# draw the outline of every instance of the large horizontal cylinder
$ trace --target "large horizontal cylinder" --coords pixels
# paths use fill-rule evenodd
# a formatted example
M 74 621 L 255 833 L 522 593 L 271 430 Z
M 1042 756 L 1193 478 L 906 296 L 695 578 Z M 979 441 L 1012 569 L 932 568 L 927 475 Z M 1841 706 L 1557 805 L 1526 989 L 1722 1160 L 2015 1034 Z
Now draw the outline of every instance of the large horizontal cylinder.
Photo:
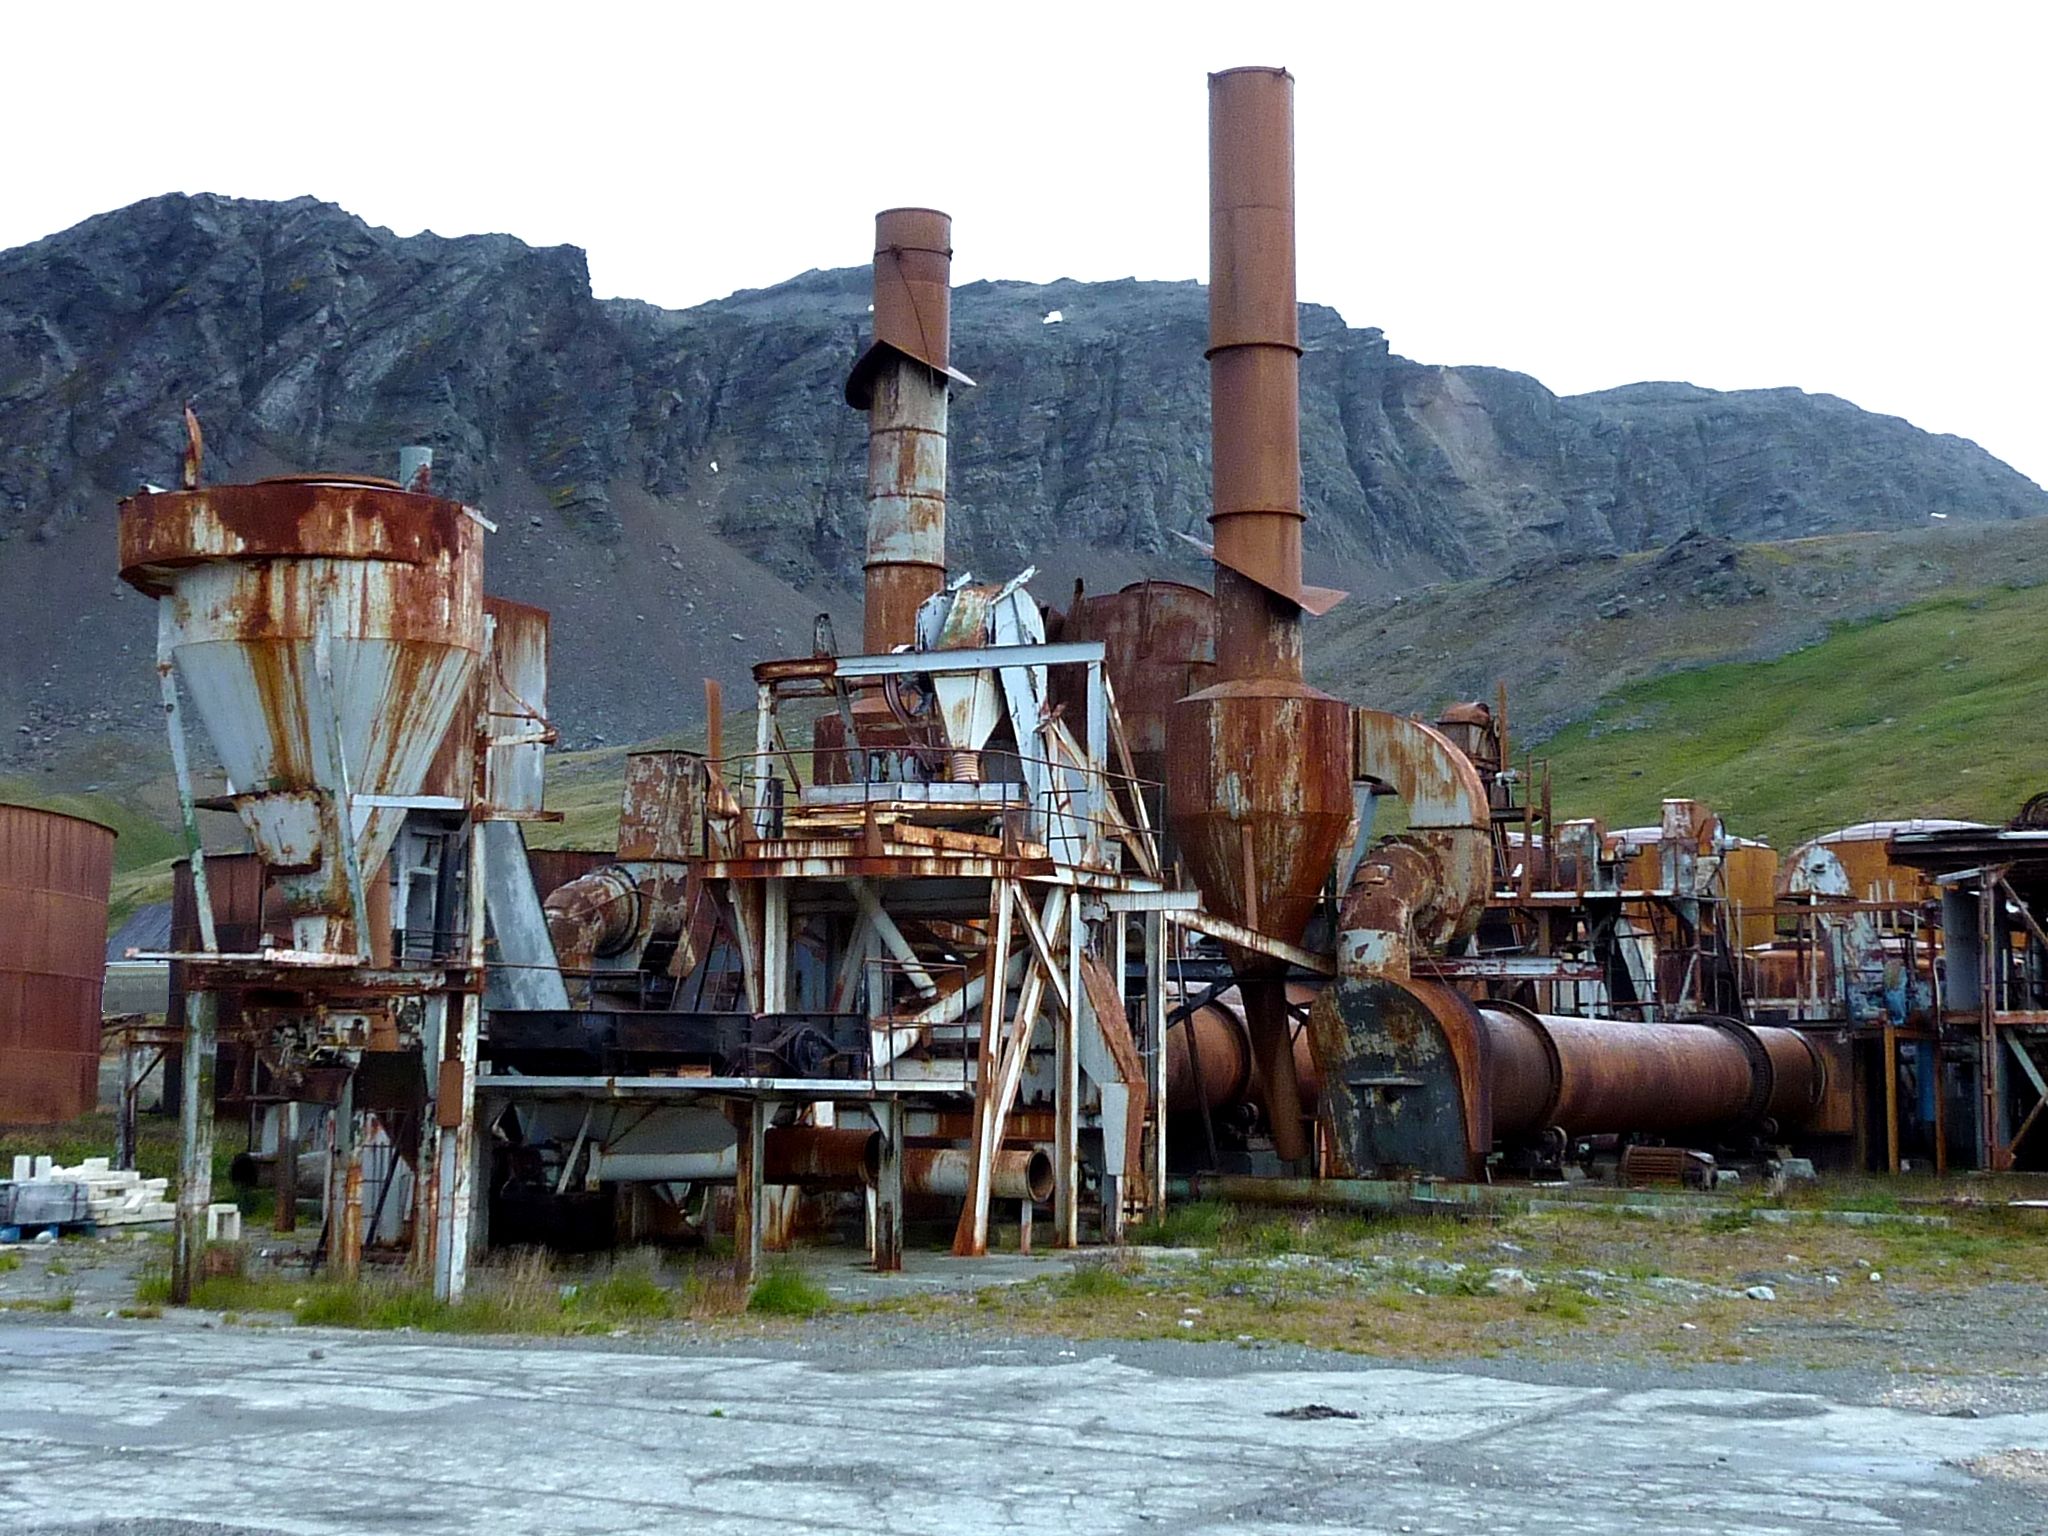
M 1167 1034 L 1167 1107 L 1169 1117 L 1225 1109 L 1257 1100 L 1251 1060 L 1251 1046 L 1242 1004 L 1232 989 L 1175 1020 Z M 1305 1028 L 1293 1027 L 1292 1034 L 1294 1063 L 1304 1113 L 1314 1112 L 1320 1093 L 1319 1074 Z M 1319 989 L 1308 983 L 1288 982 L 1285 995 L 1291 1008 L 1307 1007 Z
M 1796 1031 L 1743 1025 L 1733 1021 L 1635 1022 L 1543 1015 L 1495 1001 L 1478 1007 L 1491 1061 L 1492 1132 L 1496 1138 L 1528 1137 L 1558 1126 L 1573 1136 L 1629 1132 L 1661 1135 L 1769 1118 L 1783 1126 L 1800 1123 L 1819 1100 L 1825 1069 L 1818 1054 Z
M 764 1138 L 763 1182 L 815 1189 L 852 1189 L 873 1185 L 880 1166 L 881 1133 L 855 1128 L 789 1126 L 769 1128 Z M 597 1182 L 732 1182 L 738 1175 L 738 1146 L 734 1143 L 706 1150 L 609 1153 L 597 1146 L 590 1153 L 590 1177 Z
M 956 1147 L 908 1147 L 903 1154 L 902 1182 L 906 1194 L 964 1198 L 967 1194 L 972 1155 L 968 1149 Z M 995 1199 L 1043 1201 L 1051 1197 L 1054 1187 L 1054 1171 L 1050 1157 L 1042 1148 L 1000 1149 L 995 1158 L 991 1194 Z

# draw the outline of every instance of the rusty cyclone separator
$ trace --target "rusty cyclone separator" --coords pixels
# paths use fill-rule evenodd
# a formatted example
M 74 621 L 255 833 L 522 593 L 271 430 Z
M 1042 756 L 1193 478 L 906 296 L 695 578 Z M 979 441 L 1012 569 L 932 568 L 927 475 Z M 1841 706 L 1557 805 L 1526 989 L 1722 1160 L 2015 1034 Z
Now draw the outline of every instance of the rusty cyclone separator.
M 974 383 L 949 365 L 951 217 L 930 208 L 894 208 L 877 214 L 873 269 L 874 339 L 855 364 L 844 387 L 847 404 L 869 414 L 863 650 L 878 655 L 914 642 L 918 606 L 943 586 L 946 574 L 945 544 L 948 383 Z
M 298 952 L 345 963 L 364 950 L 347 867 L 367 878 L 381 863 L 406 813 L 388 802 L 417 794 L 478 668 L 484 641 L 481 521 L 460 504 L 368 477 L 312 476 L 133 495 L 120 503 L 120 576 L 159 602 L 160 666 L 173 666 L 236 792 L 232 802 L 282 890 Z
M 1301 939 L 1352 819 L 1346 705 L 1303 682 L 1301 613 L 1325 613 L 1343 594 L 1303 583 L 1293 156 L 1293 79 L 1284 69 L 1247 68 L 1210 75 L 1210 310 L 1216 683 L 1177 702 L 1167 715 L 1167 809 L 1175 839 L 1207 906 L 1221 916 L 1290 944 Z M 1294 1162 L 1308 1154 L 1278 962 L 1251 953 L 1236 953 L 1258 1080 L 1280 1158 Z

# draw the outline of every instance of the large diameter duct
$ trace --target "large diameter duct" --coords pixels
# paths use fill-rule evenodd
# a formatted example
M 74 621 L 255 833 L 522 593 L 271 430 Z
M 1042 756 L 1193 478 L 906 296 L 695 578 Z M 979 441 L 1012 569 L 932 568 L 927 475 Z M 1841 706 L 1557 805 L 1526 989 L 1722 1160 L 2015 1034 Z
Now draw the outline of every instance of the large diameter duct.
M 905 1147 L 902 1158 L 902 1178 L 905 1194 L 957 1198 L 964 1198 L 969 1192 L 973 1155 L 964 1147 Z M 996 1199 L 1041 1202 L 1053 1196 L 1054 1172 L 1051 1156 L 1043 1147 L 998 1149 L 990 1170 L 991 1195 Z
M 950 367 L 950 217 L 930 208 L 896 208 L 877 214 L 873 274 L 874 339 L 853 367 L 844 390 L 848 404 L 869 414 L 864 633 L 864 651 L 873 655 L 914 643 L 917 608 L 944 585 L 948 385 L 973 382 Z
M 1167 1106 L 1170 1117 L 1226 1110 L 1259 1101 L 1252 1068 L 1252 1051 L 1244 1008 L 1234 992 L 1227 991 L 1175 1017 L 1167 1033 Z M 1293 1031 L 1293 1061 L 1304 1114 L 1314 1113 L 1320 1096 L 1320 1076 L 1305 1027 Z M 1309 1008 L 1320 989 L 1317 985 L 1290 980 L 1284 988 L 1290 1011 Z
M 160 655 L 174 670 L 232 785 L 232 802 L 284 897 L 298 952 L 345 962 L 367 952 L 357 924 L 359 888 L 383 861 L 406 813 L 393 802 L 418 794 L 475 674 L 483 646 L 482 524 L 458 502 L 407 492 L 386 481 L 320 477 L 139 494 L 120 503 L 121 577 L 159 601 Z
M 1826 1085 L 1826 1067 L 1817 1049 L 1797 1031 L 1714 1020 L 1656 1023 L 1539 1015 L 1502 1001 L 1476 1004 L 1436 983 L 1341 975 L 1325 992 L 1315 1026 L 1325 1028 L 1321 1007 L 1333 1007 L 1346 1028 L 1341 1057 L 1324 1065 L 1349 1091 L 1325 1095 L 1338 1160 L 1350 1175 L 1418 1172 L 1454 1178 L 1483 1177 L 1487 1157 L 1497 1144 L 1538 1142 L 1555 1129 L 1568 1137 L 1615 1133 L 1669 1137 L 1747 1130 L 1792 1131 L 1812 1119 Z
M 1303 584 L 1293 197 L 1292 78 L 1284 69 L 1233 69 L 1210 77 L 1212 508 L 1217 616 L 1215 685 L 1180 700 L 1167 715 L 1167 808 L 1179 849 L 1210 910 L 1289 944 L 1300 941 L 1352 818 L 1346 706 L 1303 683 L 1301 612 L 1323 613 L 1343 594 Z M 1262 1100 L 1268 1106 L 1277 1154 L 1294 1161 L 1307 1153 L 1278 964 L 1252 953 L 1237 954 Z
M 791 1185 L 814 1190 L 872 1187 L 878 1177 L 881 1153 L 881 1133 L 860 1129 L 801 1125 L 768 1128 L 764 1138 L 763 1182 L 770 1184 Z M 685 1150 L 611 1151 L 600 1145 L 591 1149 L 587 1176 L 593 1182 L 730 1182 L 737 1178 L 738 1153 L 735 1141 L 713 1147 Z
M 1557 1126 L 1573 1136 L 1639 1131 L 1665 1136 L 1766 1120 L 1782 1128 L 1801 1125 L 1817 1107 L 1826 1076 L 1819 1051 L 1797 1031 L 1717 1019 L 1679 1022 L 1637 1022 L 1540 1015 L 1507 1002 L 1478 1004 L 1490 1058 L 1491 1127 L 1494 1140 L 1530 1138 Z

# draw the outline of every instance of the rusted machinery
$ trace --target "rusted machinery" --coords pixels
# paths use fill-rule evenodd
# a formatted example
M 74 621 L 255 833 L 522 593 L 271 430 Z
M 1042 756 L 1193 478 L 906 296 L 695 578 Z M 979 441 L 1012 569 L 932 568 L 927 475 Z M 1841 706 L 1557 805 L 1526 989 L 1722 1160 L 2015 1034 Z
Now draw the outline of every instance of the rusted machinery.
M 65 1122 L 91 1112 L 98 1098 L 101 995 L 108 900 L 116 833 L 109 827 L 78 817 L 15 805 L 0 805 L 0 1063 L 0 1125 Z
M 1884 1091 L 1893 1166 L 1899 1158 L 1897 1099 L 1901 1085 L 1895 1062 L 1902 1045 L 1928 1057 L 1916 1083 L 1936 1162 L 1958 1153 L 1984 1170 L 2048 1167 L 2048 1090 L 2048 837 L 2048 796 L 2036 795 L 2005 827 L 1925 823 L 1893 829 L 1888 841 L 1892 865 L 1924 878 L 1937 894 L 1941 955 L 1934 998 L 1920 1027 L 1902 1030 L 1884 1025 Z
M 928 208 L 887 209 L 875 221 L 873 332 L 844 389 L 869 426 L 862 654 L 841 655 L 822 624 L 813 654 L 757 663 L 751 743 L 729 752 L 714 685 L 706 750 L 631 754 L 615 849 L 529 857 L 516 823 L 539 814 L 546 618 L 481 598 L 480 517 L 413 482 L 283 481 L 143 496 L 123 505 L 124 576 L 164 599 L 161 670 L 188 822 L 202 804 L 240 816 L 290 928 L 229 954 L 210 927 L 181 959 L 199 976 L 192 1040 L 230 993 L 286 1098 L 332 1071 L 338 1100 L 329 1223 L 357 1230 L 347 1145 L 371 1092 L 390 1165 L 414 1168 L 417 1218 L 444 1294 L 458 1292 L 470 1241 L 591 1241 L 709 1227 L 730 1204 L 741 1273 L 839 1197 L 860 1196 L 875 1264 L 900 1263 L 907 1202 L 940 1202 L 960 1255 L 984 1251 L 996 1205 L 1052 1203 L 1053 1241 L 1112 1240 L 1166 1198 L 1168 1155 L 1208 1171 L 1469 1177 L 1546 1172 L 1598 1152 L 1681 1169 L 1845 1129 L 1847 1017 L 1745 1012 L 1787 938 L 1774 858 L 1693 800 L 1669 799 L 1657 826 L 1613 835 L 1591 820 L 1562 820 L 1510 751 L 1504 705 L 1455 704 L 1435 726 L 1328 697 L 1303 680 L 1303 622 L 1344 595 L 1303 580 L 1291 75 L 1262 67 L 1209 77 L 1213 592 L 1156 580 L 1042 611 L 1021 574 L 986 582 L 946 566 L 946 476 L 951 389 L 950 219 Z M 231 778 L 225 797 L 196 797 L 178 724 L 181 680 Z M 440 1137 L 410 1136 L 369 1068 L 382 1055 Z M 1794 893 L 1859 934 L 1819 852 Z M 2006 947 L 1973 997 L 2018 997 L 2032 944 Z M 1405 829 L 1374 841 L 1374 804 L 1401 800 Z
M 728 754 L 715 701 L 708 753 L 636 753 L 629 761 L 617 854 L 544 895 L 545 935 L 501 962 L 559 980 L 560 1002 L 491 1008 L 480 1116 L 494 1134 L 493 1220 L 507 1239 L 583 1221 L 618 1234 L 706 1225 L 729 1187 L 742 1273 L 805 1222 L 819 1189 L 863 1192 L 876 1265 L 900 1264 L 906 1201 L 954 1201 L 955 1252 L 983 1251 L 994 1205 L 1052 1203 L 1055 1243 L 1078 1242 L 1085 1208 L 1108 1237 L 1158 1200 L 1164 1172 L 1155 1112 L 1164 1068 L 1164 907 L 1193 899 L 1169 889 L 1128 739 L 1107 683 L 1101 639 L 1049 639 L 1025 580 L 981 584 L 944 566 L 947 390 L 970 381 L 950 364 L 947 216 L 921 208 L 881 213 L 874 250 L 874 340 L 853 365 L 845 398 L 869 417 L 865 655 L 817 654 L 758 663 L 752 749 Z M 799 1179 L 778 1149 L 798 1142 L 829 1163 Z M 1145 959 L 1126 975 L 1127 926 L 1141 922 Z M 809 750 L 791 743 L 808 722 Z
M 484 988 L 487 826 L 539 815 L 538 755 L 544 747 L 545 613 L 485 599 L 481 582 L 486 519 L 461 503 L 426 493 L 424 450 L 410 450 L 409 483 L 341 476 L 290 477 L 245 485 L 201 485 L 195 422 L 183 489 L 130 496 L 120 507 L 120 574 L 159 602 L 158 666 L 188 843 L 198 946 L 168 955 L 184 973 L 183 1127 L 175 1294 L 187 1295 L 196 1275 L 210 1184 L 216 1022 L 222 995 L 232 996 L 235 1029 L 260 1061 L 272 1110 L 265 1127 L 289 1188 L 299 1103 L 326 1106 L 330 1157 L 325 1244 L 331 1266 L 347 1272 L 358 1260 L 367 1200 L 373 1234 L 386 1212 L 432 1269 L 439 1294 L 459 1294 L 469 1242 L 473 1121 L 468 1112 Z M 263 882 L 246 948 L 222 947 L 196 822 L 202 809 L 239 819 Z M 227 783 L 224 795 L 199 795 L 183 723 L 186 705 L 197 712 Z M 367 1188 L 360 1136 L 378 1144 L 383 1176 Z M 508 907 L 500 929 L 519 926 Z

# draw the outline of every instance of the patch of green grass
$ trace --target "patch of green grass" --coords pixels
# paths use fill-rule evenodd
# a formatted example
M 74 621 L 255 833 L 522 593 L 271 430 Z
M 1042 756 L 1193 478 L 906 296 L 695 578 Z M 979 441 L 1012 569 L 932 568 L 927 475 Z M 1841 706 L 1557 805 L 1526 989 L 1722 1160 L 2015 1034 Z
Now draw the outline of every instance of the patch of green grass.
M 1566 1322 L 1582 1322 L 1590 1315 L 1595 1304 L 1594 1299 L 1583 1292 L 1560 1286 L 1546 1286 L 1524 1302 L 1524 1311 L 1534 1315 L 1553 1318 Z
M 778 1268 L 770 1270 L 757 1281 L 747 1304 L 748 1311 L 760 1314 L 809 1318 L 830 1308 L 832 1304 L 828 1293 L 794 1269 Z
M 1218 1245 L 1225 1226 L 1234 1213 L 1232 1207 L 1217 1201 L 1195 1201 L 1168 1207 L 1157 1221 L 1143 1224 L 1134 1229 L 1133 1238 L 1141 1243 L 1165 1247 L 1213 1247 Z
M 60 1296 L 47 1298 L 27 1298 L 0 1300 L 0 1311 L 15 1311 L 67 1314 L 74 1309 L 74 1297 L 68 1293 Z
M 9 1252 L 0 1254 L 0 1274 L 9 1273 L 19 1268 L 22 1262 L 19 1254 Z
M 1590 720 L 1568 728 L 1536 749 L 1550 758 L 1557 801 L 1616 825 L 1655 822 L 1665 796 L 1698 797 L 1728 817 L 1732 830 L 1767 838 L 1783 849 L 1819 832 L 1875 816 L 1943 815 L 2002 821 L 2041 785 L 2039 765 L 2048 755 L 2048 678 L 2031 650 L 2012 638 L 2048 629 L 2048 586 L 1943 597 L 1881 619 L 1837 626 L 1820 642 L 1771 662 L 1711 664 L 1622 690 L 1603 699 Z
M 617 1321 L 663 1319 L 673 1316 L 676 1297 L 674 1291 L 662 1286 L 650 1271 L 634 1268 L 613 1271 L 591 1285 L 581 1288 L 573 1299 L 582 1309 L 604 1319 Z
M 1123 1296 L 1132 1289 L 1131 1279 L 1108 1264 L 1091 1262 L 1078 1265 L 1060 1282 L 1059 1291 L 1063 1296 L 1074 1299 L 1103 1299 Z
M 629 1255 L 584 1281 L 564 1282 L 546 1255 L 522 1251 L 475 1270 L 465 1296 L 455 1304 L 435 1299 L 430 1288 L 395 1276 L 367 1274 L 354 1282 L 275 1271 L 210 1277 L 196 1285 L 191 1305 L 265 1327 L 280 1313 L 299 1325 L 386 1331 L 564 1336 L 605 1332 L 683 1319 L 727 1316 L 739 1311 L 738 1293 L 721 1267 L 693 1266 L 669 1282 L 645 1256 Z M 823 1292 L 794 1276 L 798 1287 L 758 1310 L 808 1316 L 830 1304 Z M 140 1275 L 135 1305 L 160 1308 L 170 1302 L 169 1272 L 158 1264 Z
M 132 1305 L 119 1308 L 116 1315 L 122 1319 L 135 1320 L 156 1320 L 161 1318 L 163 1314 L 160 1306 L 152 1305 Z

